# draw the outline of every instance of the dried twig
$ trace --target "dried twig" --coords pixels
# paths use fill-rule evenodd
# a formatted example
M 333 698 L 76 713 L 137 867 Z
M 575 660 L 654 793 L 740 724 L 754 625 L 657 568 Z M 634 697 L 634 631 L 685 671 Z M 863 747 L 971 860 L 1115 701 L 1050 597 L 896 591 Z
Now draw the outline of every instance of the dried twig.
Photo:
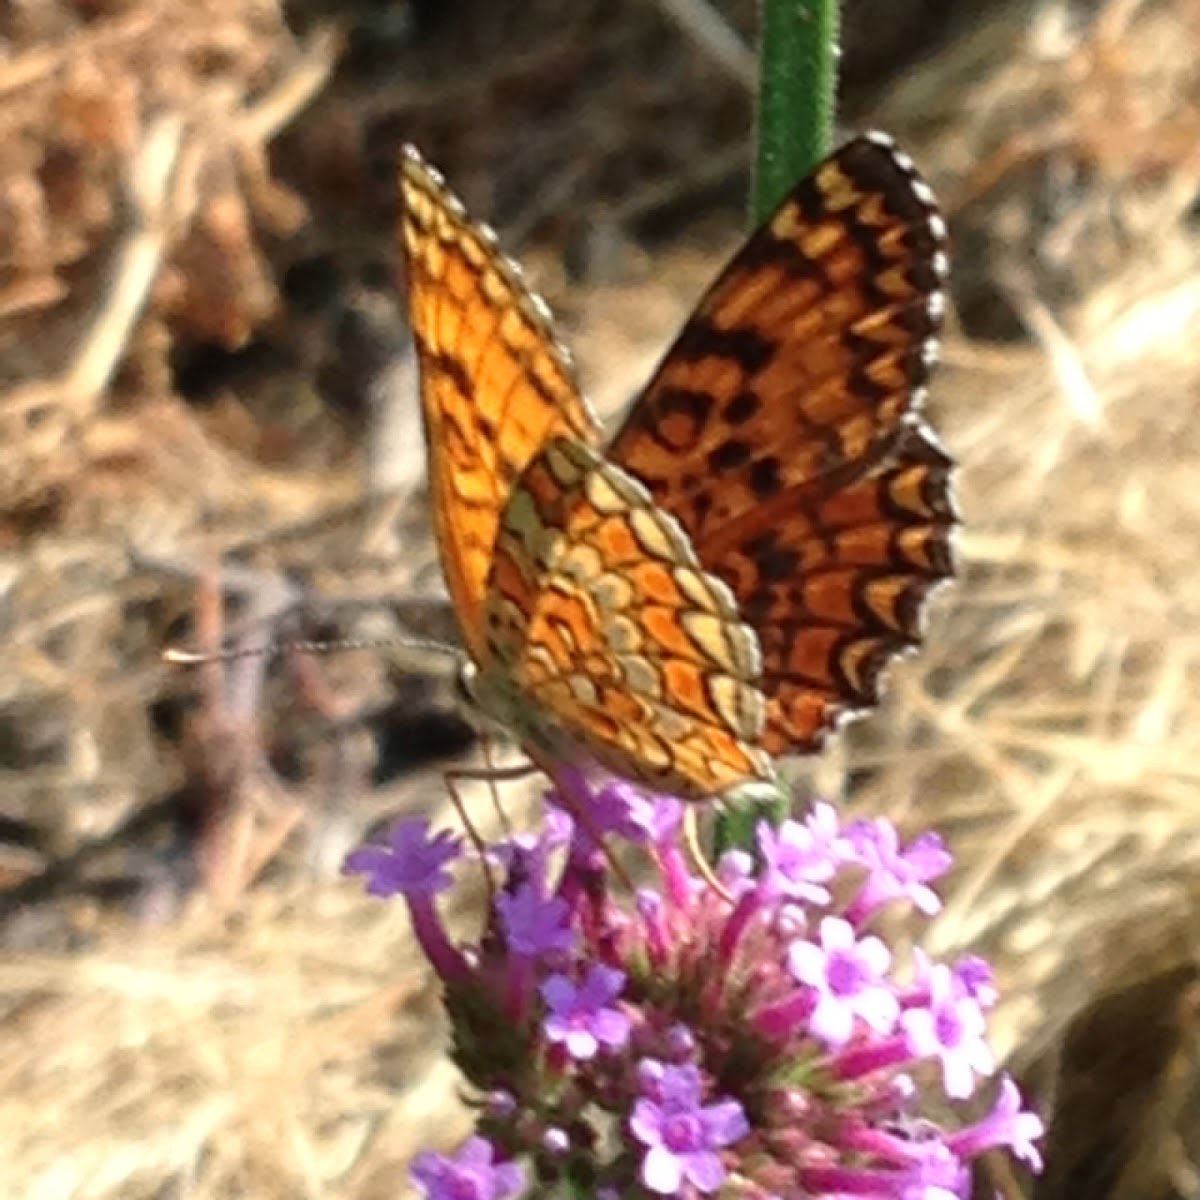
M 757 86 L 758 71 L 756 57 L 740 36 L 706 0 L 655 0 L 656 5 L 662 12 L 680 31 L 728 74 L 749 90 Z

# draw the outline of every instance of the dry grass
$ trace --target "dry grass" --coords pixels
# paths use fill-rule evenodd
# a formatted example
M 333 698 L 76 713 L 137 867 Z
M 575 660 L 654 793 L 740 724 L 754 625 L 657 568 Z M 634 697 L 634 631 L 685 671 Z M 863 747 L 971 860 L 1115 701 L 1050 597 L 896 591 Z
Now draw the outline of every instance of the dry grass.
M 12 841 L 3 867 L 23 905 L 7 912 L 0 976 L 0 1194 L 23 1198 L 396 1196 L 414 1146 L 452 1143 L 464 1128 L 438 1038 L 437 1000 L 398 910 L 362 899 L 331 868 L 375 812 L 443 807 L 439 785 L 419 770 L 372 789 L 375 746 L 355 717 L 390 685 L 379 663 L 356 657 L 278 673 L 255 658 L 182 682 L 155 660 L 165 637 L 259 639 L 297 604 L 392 588 L 416 599 L 438 595 L 420 505 L 359 497 L 359 482 L 335 433 L 295 472 L 274 464 L 236 405 L 198 413 L 171 391 L 166 352 L 116 299 L 126 272 L 95 262 L 101 305 L 46 319 L 70 354 L 30 362 L 0 404 L 17 502 L 4 505 L 6 669 L 0 693 L 7 756 L 3 818 L 38 835 Z M 903 137 L 946 196 L 961 249 L 959 307 L 973 332 L 950 335 L 934 394 L 936 422 L 962 463 L 962 579 L 937 605 L 926 651 L 897 670 L 888 703 L 810 771 L 813 785 L 861 809 L 943 831 L 960 862 L 926 947 L 938 953 L 984 952 L 996 962 L 1005 995 L 994 1026 L 1000 1052 L 1043 1096 L 1077 1097 L 1071 1057 L 1055 1083 L 1058 1052 L 1070 1021 L 1096 999 L 1139 981 L 1172 981 L 1139 997 L 1111 1073 L 1093 1052 L 1083 1102 L 1061 1107 L 1057 1166 L 1039 1196 L 1195 1196 L 1193 1089 L 1195 1024 L 1184 966 L 1195 963 L 1200 835 L 1200 420 L 1200 247 L 1191 210 L 1200 166 L 1200 4 L 1110 2 L 1086 28 L 1048 2 L 1038 22 L 998 22 L 909 79 L 878 119 Z M 713 255 L 682 247 L 646 262 L 630 250 L 625 281 L 577 291 L 543 272 L 569 311 L 586 381 L 610 412 L 631 393 L 703 282 Z M 152 122 L 141 109 L 118 158 L 137 180 L 110 231 L 118 265 L 148 236 L 150 263 L 175 262 L 194 222 L 161 223 L 190 143 L 184 100 Z M 160 824 L 138 833 L 128 821 L 174 789 L 194 799 L 204 834 L 181 852 Z M 315 61 L 276 26 L 256 61 L 281 89 Z M 144 260 L 137 290 L 168 340 L 190 336 L 174 326 Z M 29 286 L 22 311 L 73 305 L 72 293 Z M 237 607 L 223 614 L 209 564 L 221 556 Z M 411 399 L 411 379 L 387 376 L 392 415 Z M 182 706 L 182 733 L 158 733 L 165 701 Z M 103 370 L 82 370 L 105 318 Z M 1127 1119 L 1104 1141 L 1098 1116 L 1117 1105 Z M 185 865 L 198 861 L 209 892 L 189 895 Z M 1010 343 L 983 339 L 988 322 L 1025 333 Z M 200 581 L 199 624 L 169 627 L 193 603 Z M 138 881 L 124 905 L 98 887 Z M 1157 1022 L 1172 1034 L 1153 1049 L 1146 1031 Z M 244 85 L 229 111 L 252 112 Z M 281 743 L 304 769 L 283 771 Z M 264 865 L 289 832 L 289 852 Z

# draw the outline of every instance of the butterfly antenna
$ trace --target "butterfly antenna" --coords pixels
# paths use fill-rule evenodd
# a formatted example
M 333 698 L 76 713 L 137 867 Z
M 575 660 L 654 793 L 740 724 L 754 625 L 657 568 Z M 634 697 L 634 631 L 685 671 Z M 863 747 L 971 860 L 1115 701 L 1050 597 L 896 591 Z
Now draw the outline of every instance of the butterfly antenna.
M 458 648 L 437 642 L 420 639 L 382 638 L 376 639 L 292 640 L 269 643 L 265 645 L 229 648 L 208 652 L 192 651 L 177 647 L 169 647 L 162 652 L 163 661 L 173 665 L 196 666 L 212 663 L 225 663 L 247 658 L 264 656 L 273 658 L 288 653 L 326 654 L 350 650 L 381 650 L 402 648 L 449 656 L 456 659 L 462 659 L 462 652 Z

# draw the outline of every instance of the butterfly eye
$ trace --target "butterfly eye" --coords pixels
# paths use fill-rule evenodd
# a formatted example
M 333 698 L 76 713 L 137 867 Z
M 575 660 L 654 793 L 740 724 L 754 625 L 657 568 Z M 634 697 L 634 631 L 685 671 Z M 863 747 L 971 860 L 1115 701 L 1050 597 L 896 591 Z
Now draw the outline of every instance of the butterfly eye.
M 479 673 L 478 668 L 472 660 L 464 656 L 460 661 L 455 672 L 453 685 L 455 700 L 466 717 L 474 722 L 480 715 L 481 706 L 478 691 L 478 683 Z

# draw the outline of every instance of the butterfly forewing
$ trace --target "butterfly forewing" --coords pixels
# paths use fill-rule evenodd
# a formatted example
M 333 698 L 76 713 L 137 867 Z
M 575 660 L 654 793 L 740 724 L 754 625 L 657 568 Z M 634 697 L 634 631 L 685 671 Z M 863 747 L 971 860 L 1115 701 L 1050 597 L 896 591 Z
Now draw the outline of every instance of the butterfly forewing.
M 592 437 L 596 426 L 577 388 L 568 355 L 557 342 L 546 307 L 526 287 L 517 268 L 500 253 L 489 230 L 471 221 L 437 174 L 407 147 L 401 164 L 402 226 L 410 320 L 419 362 L 435 526 L 444 571 L 465 644 L 476 661 L 486 653 L 483 616 L 486 582 L 501 514 L 518 475 L 552 436 Z

